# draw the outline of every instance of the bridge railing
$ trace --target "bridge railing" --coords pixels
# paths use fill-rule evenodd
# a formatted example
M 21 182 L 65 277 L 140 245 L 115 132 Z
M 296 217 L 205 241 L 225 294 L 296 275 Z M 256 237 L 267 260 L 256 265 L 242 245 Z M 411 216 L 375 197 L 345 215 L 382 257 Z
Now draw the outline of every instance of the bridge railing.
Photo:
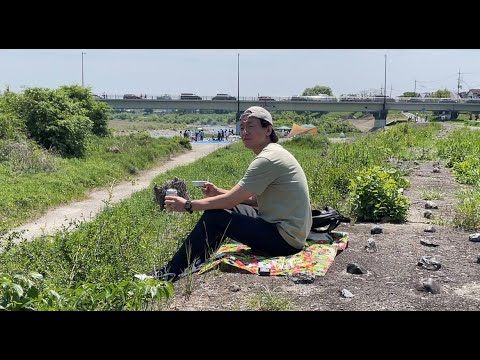
M 290 96 L 268 96 L 260 95 L 258 96 L 241 96 L 239 100 L 242 101 L 258 101 L 262 102 L 279 101 L 302 101 L 309 102 L 313 101 L 320 102 L 373 102 L 380 103 L 384 101 L 383 97 L 375 96 L 371 97 L 353 96 L 325 96 L 300 96 L 296 95 Z M 460 98 L 456 99 L 446 98 L 431 98 L 409 97 L 387 97 L 385 101 L 387 102 L 410 103 L 480 103 L 480 98 Z M 160 95 L 148 94 L 138 94 L 138 100 L 160 100 L 164 101 L 173 100 L 181 100 L 181 95 L 176 95 L 164 94 Z M 118 100 L 124 99 L 124 95 L 116 94 L 108 94 L 104 93 L 96 96 L 99 98 Z M 212 100 L 217 95 L 209 96 L 203 96 L 197 95 L 203 100 Z M 236 101 L 237 97 L 235 95 L 235 100 L 216 100 L 219 101 Z

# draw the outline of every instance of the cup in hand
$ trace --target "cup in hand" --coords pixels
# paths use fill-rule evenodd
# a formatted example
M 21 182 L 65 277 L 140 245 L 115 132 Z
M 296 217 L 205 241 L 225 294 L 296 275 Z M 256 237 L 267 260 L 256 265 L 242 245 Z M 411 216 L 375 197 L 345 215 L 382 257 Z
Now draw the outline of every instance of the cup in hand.
M 207 181 L 192 181 L 192 185 L 196 187 L 201 187 L 205 186 L 205 185 Z

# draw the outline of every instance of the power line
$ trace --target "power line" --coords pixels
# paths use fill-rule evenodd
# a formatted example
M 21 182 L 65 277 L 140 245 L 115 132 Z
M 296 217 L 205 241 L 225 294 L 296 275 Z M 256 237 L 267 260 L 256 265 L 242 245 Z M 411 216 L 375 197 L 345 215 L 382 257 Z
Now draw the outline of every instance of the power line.
M 457 74 L 453 75 L 450 75 L 447 77 L 441 79 L 435 80 L 431 80 L 425 81 L 415 80 L 418 82 L 424 83 L 428 83 L 444 81 L 449 79 L 456 78 L 457 76 Z

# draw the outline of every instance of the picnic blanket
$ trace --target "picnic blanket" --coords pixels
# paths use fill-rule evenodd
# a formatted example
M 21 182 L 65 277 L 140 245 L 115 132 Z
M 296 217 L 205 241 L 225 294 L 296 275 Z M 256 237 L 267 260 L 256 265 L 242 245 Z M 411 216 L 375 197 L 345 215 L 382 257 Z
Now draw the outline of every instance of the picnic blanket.
M 293 276 L 300 274 L 306 274 L 311 277 L 323 276 L 332 264 L 338 252 L 346 249 L 348 242 L 348 234 L 343 232 L 331 232 L 330 234 L 324 233 L 320 234 L 314 233 L 310 233 L 305 246 L 303 250 L 296 254 L 288 256 L 268 257 L 253 254 L 248 246 L 237 242 L 231 241 L 222 245 L 205 265 L 201 269 L 198 273 L 202 273 L 218 267 L 222 270 L 231 270 L 235 268 L 239 269 L 243 272 L 254 274 L 276 276 L 276 275 Z

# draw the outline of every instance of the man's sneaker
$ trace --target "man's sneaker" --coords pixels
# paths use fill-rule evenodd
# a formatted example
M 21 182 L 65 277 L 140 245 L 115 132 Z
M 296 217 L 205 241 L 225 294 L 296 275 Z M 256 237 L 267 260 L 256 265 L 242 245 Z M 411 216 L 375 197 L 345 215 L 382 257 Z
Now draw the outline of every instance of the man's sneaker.
M 179 276 L 180 277 L 184 277 L 190 274 L 192 274 L 199 271 L 205 264 L 206 263 L 202 261 L 201 258 L 198 257 L 194 259 L 194 260 L 190 266 L 185 269 Z
M 146 274 L 136 274 L 135 273 L 134 278 L 138 279 L 142 281 L 146 279 L 151 279 L 154 277 Z
M 158 280 L 165 281 L 175 282 L 178 278 L 177 274 L 170 272 L 169 273 L 169 269 L 161 268 L 160 269 L 156 269 L 146 275 L 150 277 L 151 278 L 157 278 Z

